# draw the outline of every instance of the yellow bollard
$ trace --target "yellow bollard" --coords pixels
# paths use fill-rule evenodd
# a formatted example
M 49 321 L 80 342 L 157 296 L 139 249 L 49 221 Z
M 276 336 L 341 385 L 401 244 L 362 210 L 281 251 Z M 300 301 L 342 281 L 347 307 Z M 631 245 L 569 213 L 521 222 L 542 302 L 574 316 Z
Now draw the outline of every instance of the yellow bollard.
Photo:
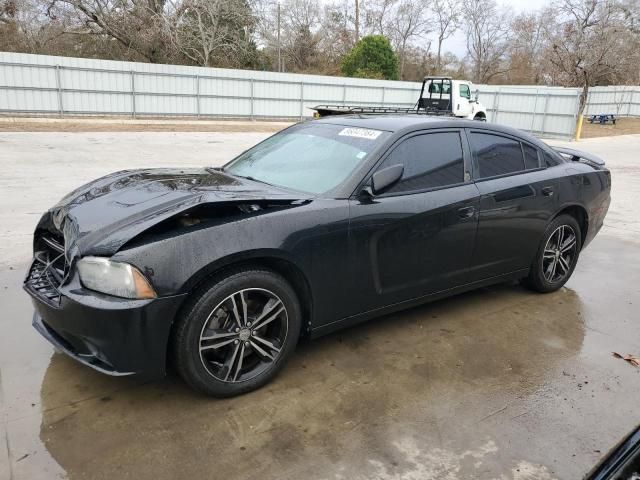
M 584 115 L 579 115 L 577 121 L 576 126 L 576 130 L 574 139 L 577 140 L 575 141 L 580 140 L 581 133 Z

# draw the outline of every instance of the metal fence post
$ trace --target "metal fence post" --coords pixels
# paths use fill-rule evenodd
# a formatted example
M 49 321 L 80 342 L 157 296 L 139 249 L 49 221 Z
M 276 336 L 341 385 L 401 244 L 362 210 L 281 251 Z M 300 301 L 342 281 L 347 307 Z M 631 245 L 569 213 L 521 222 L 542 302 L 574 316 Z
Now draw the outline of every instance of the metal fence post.
M 135 73 L 132 69 L 130 72 L 131 100 L 132 98 L 132 117 L 136 119 L 136 106 L 135 85 Z
M 196 108 L 197 118 L 200 119 L 201 115 L 200 94 L 200 76 L 196 74 L 195 78 L 196 84 Z
M 304 98 L 304 83 L 302 82 L 300 82 L 300 120 L 303 120 Z
M 534 105 L 532 114 L 531 127 L 529 131 L 534 132 L 535 123 L 535 119 L 537 107 L 539 93 L 539 89 L 536 89 L 535 94 Z
M 494 101 L 494 115 L 492 119 L 492 122 L 497 123 L 497 121 L 499 110 L 499 98 L 500 92 L 498 89 L 495 94 Z
M 635 91 L 631 90 L 629 92 L 629 99 L 627 112 L 627 116 L 630 116 L 631 112 L 631 110 L 632 100 L 634 96 L 634 92 Z
M 254 118 L 254 80 L 253 77 L 250 81 L 250 117 L 252 121 Z
M 386 90 L 384 86 L 382 86 L 382 92 L 381 105 L 384 106 L 385 102 L 385 90 Z
M 64 114 L 62 91 L 61 81 L 60 68 L 59 64 L 55 66 L 56 83 L 58 102 L 58 109 L 59 115 L 61 118 Z
M 545 96 L 545 100 L 543 110 L 543 114 L 541 128 L 540 133 L 544 135 L 545 133 L 545 126 L 547 113 L 548 103 L 549 98 L 550 94 L 546 92 Z
M 346 105 L 346 101 L 347 85 L 345 84 L 343 84 L 343 88 L 342 103 L 344 105 Z

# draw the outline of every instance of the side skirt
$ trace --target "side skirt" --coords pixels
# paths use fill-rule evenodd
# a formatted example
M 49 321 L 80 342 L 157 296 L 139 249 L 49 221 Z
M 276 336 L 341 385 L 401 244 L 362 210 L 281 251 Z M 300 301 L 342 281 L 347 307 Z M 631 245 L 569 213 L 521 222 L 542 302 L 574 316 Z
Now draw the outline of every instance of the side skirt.
M 311 338 L 316 338 L 330 333 L 377 317 L 407 309 L 416 306 L 487 286 L 512 280 L 517 280 L 527 276 L 530 269 L 522 269 L 510 273 L 497 276 L 426 295 L 365 312 L 338 320 L 312 329 L 310 335 Z

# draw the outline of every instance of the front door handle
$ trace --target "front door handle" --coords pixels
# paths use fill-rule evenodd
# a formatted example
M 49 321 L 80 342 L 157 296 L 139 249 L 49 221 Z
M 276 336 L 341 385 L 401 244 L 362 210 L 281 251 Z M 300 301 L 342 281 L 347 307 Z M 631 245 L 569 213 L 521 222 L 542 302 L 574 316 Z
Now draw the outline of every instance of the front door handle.
M 547 197 L 553 196 L 554 192 L 554 188 L 551 186 L 545 186 L 547 187 L 543 187 L 541 191 L 544 196 L 549 196 Z
M 458 209 L 458 212 L 459 218 L 464 219 L 471 218 L 475 213 L 475 209 L 472 205 L 467 207 L 463 207 Z

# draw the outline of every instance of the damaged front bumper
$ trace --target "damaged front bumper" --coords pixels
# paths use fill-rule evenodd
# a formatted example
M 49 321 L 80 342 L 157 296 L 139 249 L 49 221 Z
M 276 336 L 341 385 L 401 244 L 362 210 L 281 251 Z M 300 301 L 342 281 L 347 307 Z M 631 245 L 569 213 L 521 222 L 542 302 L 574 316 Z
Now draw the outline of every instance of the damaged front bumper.
M 164 377 L 166 370 L 166 355 L 171 326 L 185 295 L 170 296 L 148 300 L 127 300 L 96 293 L 83 288 L 77 278 L 72 278 L 70 282 L 59 290 L 59 301 L 54 303 L 26 281 L 23 288 L 31 295 L 34 307 L 33 326 L 38 332 L 57 348 L 79 362 L 103 373 L 115 376 L 136 375 L 149 380 Z

